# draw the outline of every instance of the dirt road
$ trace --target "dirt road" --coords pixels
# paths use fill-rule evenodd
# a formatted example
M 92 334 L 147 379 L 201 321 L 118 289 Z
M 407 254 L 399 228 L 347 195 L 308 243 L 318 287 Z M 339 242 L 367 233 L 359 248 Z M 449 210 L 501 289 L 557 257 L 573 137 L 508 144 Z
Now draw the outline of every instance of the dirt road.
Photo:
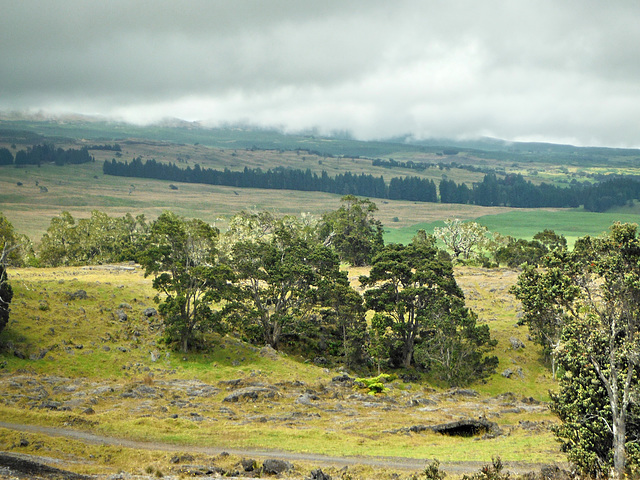
M 365 465 L 382 468 L 415 471 L 421 471 L 431 459 L 419 459 L 403 457 L 344 457 L 273 450 L 246 449 L 176 445 L 164 443 L 136 441 L 98 435 L 71 429 L 0 422 L 0 428 L 31 433 L 68 438 L 91 444 L 120 446 L 128 448 L 164 451 L 170 452 L 175 451 L 218 455 L 223 452 L 240 456 L 280 459 L 291 462 L 302 461 L 313 463 L 320 467 L 339 467 L 361 465 Z M 477 472 L 482 466 L 484 462 L 443 462 L 440 467 L 444 471 L 458 475 Z M 505 461 L 505 470 L 515 474 L 521 474 L 533 471 L 540 471 L 544 464 Z

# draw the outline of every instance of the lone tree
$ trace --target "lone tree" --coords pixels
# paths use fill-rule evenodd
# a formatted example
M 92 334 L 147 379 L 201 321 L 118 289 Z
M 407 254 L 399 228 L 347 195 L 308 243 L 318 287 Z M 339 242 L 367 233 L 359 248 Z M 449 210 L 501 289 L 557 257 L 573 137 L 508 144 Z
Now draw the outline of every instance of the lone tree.
M 182 351 L 187 352 L 194 341 L 198 332 L 210 331 L 220 327 L 222 313 L 212 309 L 212 305 L 224 299 L 230 287 L 229 283 L 233 277 L 231 269 L 217 261 L 216 241 L 218 234 L 218 230 L 200 220 L 186 220 L 170 212 L 164 212 L 152 226 L 147 250 L 141 254 L 140 262 L 145 268 L 145 275 L 154 275 L 153 285 L 163 296 L 155 298 L 160 302 L 159 309 L 164 318 L 166 338 L 170 341 L 177 341 Z
M 434 230 L 434 236 L 443 242 L 453 253 L 455 259 L 459 259 L 461 255 L 464 260 L 470 259 L 474 252 L 474 248 L 481 251 L 487 244 L 488 240 L 487 235 L 489 229 L 475 222 L 465 222 L 459 219 L 446 219 L 444 227 L 439 227 Z
M 532 320 L 539 316 L 541 325 L 560 322 L 563 326 L 561 341 L 555 348 L 558 363 L 563 372 L 559 393 L 552 396 L 553 407 L 563 423 L 555 431 L 570 459 L 586 474 L 596 476 L 610 474 L 614 478 L 621 478 L 628 469 L 635 477 L 640 467 L 640 413 L 638 381 L 640 377 L 640 240 L 637 235 L 637 225 L 615 223 L 607 235 L 596 238 L 586 237 L 579 239 L 571 253 L 558 250 L 551 253 L 546 274 L 538 275 L 527 269 L 520 278 L 518 288 L 526 314 Z
M 490 338 L 488 326 L 476 326 L 476 315 L 464 306 L 464 294 L 455 281 L 450 256 L 435 247 L 435 240 L 420 233 L 409 246 L 394 244 L 386 245 L 374 259 L 369 276 L 360 277 L 361 284 L 366 287 L 365 298 L 367 307 L 376 312 L 373 335 L 379 346 L 385 346 L 390 338 L 394 338 L 400 366 L 408 368 L 416 355 L 418 363 L 432 371 L 437 377 L 451 385 L 461 385 L 493 371 L 498 360 L 494 357 L 484 358 L 484 353 L 496 344 Z

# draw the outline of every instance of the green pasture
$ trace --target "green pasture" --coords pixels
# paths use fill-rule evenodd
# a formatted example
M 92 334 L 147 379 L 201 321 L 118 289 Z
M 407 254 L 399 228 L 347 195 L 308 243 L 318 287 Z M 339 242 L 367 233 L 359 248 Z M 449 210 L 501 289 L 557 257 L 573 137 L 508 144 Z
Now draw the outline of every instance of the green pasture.
M 511 236 L 517 238 L 532 239 L 535 234 L 546 229 L 550 229 L 565 236 L 571 246 L 579 238 L 587 235 L 596 236 L 606 232 L 614 222 L 631 223 L 640 223 L 640 214 L 631 212 L 630 208 L 620 212 L 607 212 L 603 213 L 589 212 L 579 209 L 557 210 L 512 210 L 497 214 L 483 215 L 473 219 L 469 219 L 487 227 L 489 231 Z M 423 229 L 428 233 L 433 233 L 434 228 L 444 226 L 444 221 L 419 223 L 408 227 L 394 229 L 389 227 L 385 231 L 385 243 L 409 243 L 418 230 Z

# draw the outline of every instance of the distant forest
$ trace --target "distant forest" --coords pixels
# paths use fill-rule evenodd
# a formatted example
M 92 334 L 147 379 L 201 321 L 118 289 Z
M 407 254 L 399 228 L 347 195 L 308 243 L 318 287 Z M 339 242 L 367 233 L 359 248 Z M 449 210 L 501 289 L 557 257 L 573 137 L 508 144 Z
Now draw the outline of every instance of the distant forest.
M 32 146 L 26 150 L 21 150 L 16 152 L 15 159 L 8 148 L 0 148 L 0 165 L 10 165 L 14 164 L 15 166 L 36 165 L 51 163 L 58 165 L 75 164 L 80 164 L 94 161 L 94 157 L 89 154 L 88 148 L 74 149 L 68 149 L 56 148 L 52 145 L 46 144 Z
M 613 176 L 597 184 L 560 187 L 544 183 L 537 185 L 525 180 L 521 175 L 506 175 L 503 179 L 492 173 L 486 174 L 482 182 L 475 183 L 470 187 L 464 183 L 457 184 L 453 180 L 441 179 L 437 189 L 435 181 L 413 176 L 393 177 L 387 184 L 382 176 L 376 177 L 369 174 L 353 174 L 349 172 L 330 177 L 325 170 L 319 175 L 310 171 L 280 167 L 264 171 L 260 168 L 250 169 L 246 167 L 241 171 L 207 169 L 199 166 L 181 168 L 172 163 L 161 163 L 153 159 L 143 162 L 139 157 L 130 162 L 104 161 L 103 172 L 108 175 L 157 179 L 187 183 L 197 183 L 247 188 L 280 189 L 307 191 L 317 191 L 329 193 L 395 200 L 468 204 L 484 206 L 505 206 L 521 208 L 539 208 L 543 207 L 574 208 L 583 205 L 587 211 L 603 212 L 615 206 L 622 206 L 640 197 L 640 181 L 634 177 Z

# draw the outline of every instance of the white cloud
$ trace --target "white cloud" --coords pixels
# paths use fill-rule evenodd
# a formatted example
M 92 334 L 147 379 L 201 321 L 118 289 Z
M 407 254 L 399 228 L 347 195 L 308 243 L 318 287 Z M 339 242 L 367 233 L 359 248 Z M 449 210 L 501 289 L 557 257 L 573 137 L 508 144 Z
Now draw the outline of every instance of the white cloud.
M 206 1 L 132 1 L 62 0 L 57 2 L 0 0 L 0 109 L 37 109 L 117 116 L 131 121 L 146 122 L 172 117 L 216 123 L 243 121 L 261 125 L 277 125 L 289 130 L 318 128 L 322 131 L 349 130 L 363 139 L 411 133 L 418 137 L 492 135 L 508 139 L 571 139 L 581 144 L 640 146 L 634 126 L 640 113 L 640 63 L 637 59 L 639 3 L 624 0 L 607 4 L 593 0 L 569 2 L 509 0 L 399 1 L 310 2 L 249 0 L 240 2 Z

